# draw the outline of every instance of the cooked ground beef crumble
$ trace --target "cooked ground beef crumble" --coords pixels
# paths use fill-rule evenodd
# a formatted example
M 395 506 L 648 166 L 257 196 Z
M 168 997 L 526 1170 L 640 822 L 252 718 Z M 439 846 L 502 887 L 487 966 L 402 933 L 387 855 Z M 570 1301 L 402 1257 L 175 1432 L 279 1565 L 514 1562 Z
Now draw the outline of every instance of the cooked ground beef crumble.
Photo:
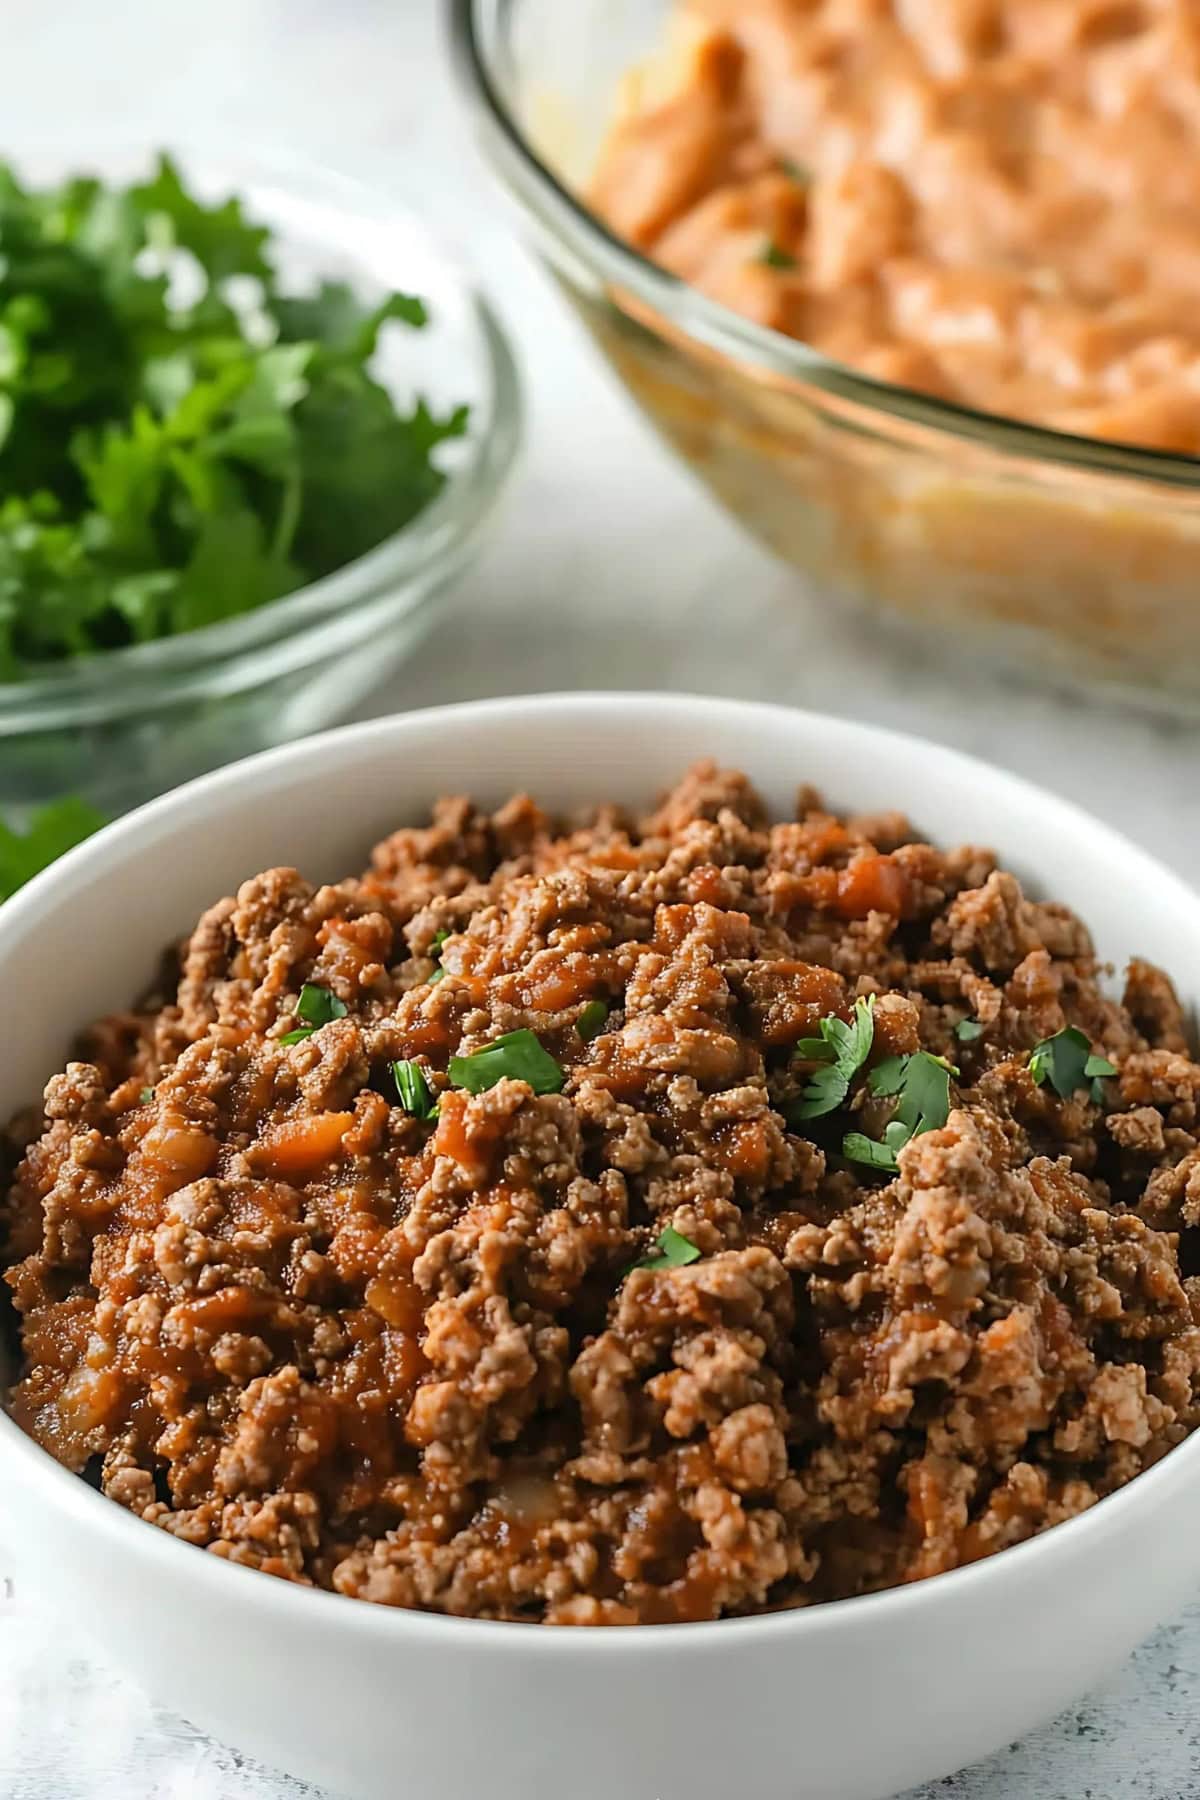
M 796 822 L 771 825 L 746 779 L 701 765 L 645 820 L 605 807 L 584 826 L 552 820 L 521 796 L 490 817 L 457 798 L 381 843 L 362 878 L 316 889 L 287 868 L 261 874 L 205 914 L 154 998 L 95 1027 L 45 1093 L 44 1116 L 14 1126 L 4 1252 L 25 1355 L 12 1413 L 50 1452 L 144 1519 L 232 1561 L 385 1604 L 494 1618 L 596 1625 L 707 1619 L 858 1594 L 957 1567 L 1075 1515 L 1158 1459 L 1198 1423 L 1200 1283 L 1183 1272 L 1200 1227 L 1200 1076 L 1169 979 L 1134 960 L 1120 1002 L 1105 996 L 1086 929 L 1061 905 L 1032 902 L 984 849 L 932 849 L 896 814 L 838 821 L 805 790 Z M 948 1117 L 898 1149 L 898 1174 L 846 1160 L 848 1129 L 879 1140 L 896 1101 L 872 1090 L 871 1069 L 921 1051 L 950 1063 Z M 836 1111 L 798 1118 L 820 1025 L 873 995 L 870 1055 Z M 448 1083 L 448 1062 L 513 1031 L 531 1031 L 566 1075 L 560 1093 L 505 1076 L 478 1094 Z M 1074 1025 L 1118 1073 L 1062 1096 L 1029 1067 L 1035 1045 Z M 421 1119 L 399 1102 L 392 1063 L 417 1063 L 437 1114 Z M 295 1013 L 305 984 L 346 1010 L 304 1035 Z M 653 1253 L 683 1242 L 688 1262 Z

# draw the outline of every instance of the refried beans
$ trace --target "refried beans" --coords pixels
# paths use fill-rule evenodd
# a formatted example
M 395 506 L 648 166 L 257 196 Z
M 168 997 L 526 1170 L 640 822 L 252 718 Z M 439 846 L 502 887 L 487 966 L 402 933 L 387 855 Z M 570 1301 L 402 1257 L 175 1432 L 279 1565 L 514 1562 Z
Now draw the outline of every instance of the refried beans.
M 633 80 L 593 184 L 593 201 L 614 229 L 663 265 L 737 311 L 881 379 L 973 407 L 1078 433 L 1188 454 L 1200 453 L 1200 17 L 1194 0 L 685 0 L 673 47 L 660 65 Z
M 1144 961 L 1130 963 L 1120 1001 L 1107 995 L 1086 928 L 1060 904 L 1031 900 L 986 850 L 931 848 L 895 813 L 839 820 L 804 790 L 795 821 L 772 824 L 745 778 L 701 765 L 643 819 L 606 805 L 584 822 L 552 819 L 522 795 L 490 815 L 459 797 L 377 845 L 364 876 L 315 887 L 290 868 L 261 873 L 207 910 L 146 1001 L 89 1029 L 34 1114 L 11 1127 L 3 1253 L 24 1355 L 11 1413 L 46 1450 L 146 1521 L 234 1562 L 379 1603 L 478 1617 L 593 1625 L 705 1620 L 850 1596 L 954 1569 L 1077 1514 L 1169 1452 L 1198 1422 L 1200 1319 L 1200 1078 L 1171 981 Z

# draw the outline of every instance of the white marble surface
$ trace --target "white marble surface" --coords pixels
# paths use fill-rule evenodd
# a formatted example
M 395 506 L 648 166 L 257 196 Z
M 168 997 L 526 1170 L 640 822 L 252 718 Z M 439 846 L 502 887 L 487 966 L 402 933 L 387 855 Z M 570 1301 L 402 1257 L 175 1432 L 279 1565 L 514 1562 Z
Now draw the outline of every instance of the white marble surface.
M 770 698 L 863 716 L 931 736 L 1011 766 L 1103 814 L 1191 877 L 1200 881 L 1200 736 L 969 671 L 948 672 L 797 596 L 788 577 L 741 537 L 665 458 L 512 236 L 508 218 L 475 163 L 441 70 L 438 0 L 142 0 L 99 6 L 95 0 L 0 0 L 0 145 L 62 125 L 77 140 L 90 120 L 157 140 L 201 126 L 296 148 L 430 201 L 482 270 L 522 348 L 530 402 L 529 450 L 504 523 L 449 614 L 402 677 L 366 711 L 538 688 L 661 686 Z M 322 1800 L 314 1791 L 250 1764 L 161 1713 L 41 1612 L 16 1560 L 0 1608 L 0 1800 Z M 1180 1618 L 1143 1649 L 1106 1690 L 1018 1746 L 925 1792 L 969 1800 L 1175 1800 L 1200 1794 L 1200 1603 L 1181 1593 Z

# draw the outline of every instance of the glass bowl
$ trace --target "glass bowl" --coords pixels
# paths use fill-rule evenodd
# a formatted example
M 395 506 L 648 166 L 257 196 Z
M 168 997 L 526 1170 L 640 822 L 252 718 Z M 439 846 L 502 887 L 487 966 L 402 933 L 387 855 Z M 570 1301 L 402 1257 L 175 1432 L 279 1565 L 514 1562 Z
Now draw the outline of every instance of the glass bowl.
M 667 441 L 750 531 L 803 573 L 822 598 L 854 603 L 919 628 L 927 639 L 1023 665 L 1168 711 L 1194 713 L 1200 694 L 1200 461 L 1068 435 L 950 405 L 864 376 L 789 338 L 743 319 L 662 270 L 613 235 L 582 198 L 625 74 L 662 48 L 669 0 L 451 0 L 453 48 L 461 81 L 472 100 L 486 154 L 532 227 L 542 253 L 629 390 Z
M 20 826 L 31 810 L 66 793 L 111 815 L 221 763 L 320 728 L 341 715 L 405 660 L 432 620 L 440 594 L 476 551 L 515 461 L 522 413 L 516 368 L 501 327 L 462 267 L 411 211 L 359 184 L 303 165 L 170 145 L 189 183 L 205 199 L 240 194 L 251 217 L 273 228 L 278 269 L 289 286 L 305 291 L 322 279 L 345 280 L 368 299 L 396 286 L 427 299 L 431 321 L 423 332 L 386 332 L 374 368 L 384 385 L 406 400 L 419 391 L 438 407 L 470 403 L 469 433 L 439 453 L 448 480 L 437 498 L 408 524 L 355 562 L 255 611 L 175 637 L 97 654 L 0 687 L 0 817 Z M 19 152 L 14 158 L 21 176 L 39 183 L 85 168 L 119 182 L 145 177 L 153 159 L 146 145 L 63 148 Z

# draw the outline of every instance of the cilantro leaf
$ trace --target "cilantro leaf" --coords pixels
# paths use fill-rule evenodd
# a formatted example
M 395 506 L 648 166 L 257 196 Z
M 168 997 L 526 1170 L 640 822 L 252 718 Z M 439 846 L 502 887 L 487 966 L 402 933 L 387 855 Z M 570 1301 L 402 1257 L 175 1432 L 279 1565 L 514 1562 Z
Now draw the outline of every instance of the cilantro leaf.
M 659 1235 L 651 1252 L 633 1265 L 633 1269 L 658 1270 L 685 1266 L 701 1258 L 703 1253 L 698 1247 L 671 1226 L 667 1226 Z
M 843 1140 L 843 1154 L 850 1160 L 893 1171 L 897 1168 L 897 1152 L 912 1138 L 947 1124 L 950 1108 L 950 1076 L 960 1072 L 944 1059 L 923 1051 L 886 1059 L 872 1071 L 868 1081 L 873 1093 L 883 1096 L 899 1096 L 894 1116 L 884 1129 L 882 1143 L 857 1132 L 847 1133 Z
M 270 230 L 245 220 L 240 200 L 232 196 L 219 205 L 206 206 L 189 193 L 172 158 L 160 153 L 154 178 L 129 190 L 127 198 L 140 217 L 147 241 L 161 250 L 177 246 L 190 252 L 211 279 L 218 282 L 235 275 L 250 275 L 269 282 L 274 274 L 266 253 Z
M 1077 1090 L 1118 1072 L 1113 1064 L 1093 1051 L 1090 1040 L 1081 1029 L 1069 1026 L 1053 1036 L 1039 1042 L 1031 1053 L 1029 1065 L 1030 1074 L 1037 1086 L 1051 1085 L 1061 1098 L 1068 1098 Z M 1102 1091 L 1094 1088 L 1092 1097 L 1099 1102 L 1103 1097 Z
M 982 1034 L 985 1028 L 980 1021 L 968 1018 L 964 1018 L 955 1025 L 955 1034 L 961 1042 L 968 1043 L 976 1041 Z
M 124 188 L 81 176 L 45 189 L 27 188 L 0 163 L 0 678 L 12 682 L 38 667 L 195 629 L 253 610 L 353 561 L 403 527 L 442 491 L 441 446 L 467 430 L 466 408 L 437 413 L 424 400 L 399 406 L 370 368 L 383 329 L 423 330 L 429 318 L 423 301 L 405 292 L 360 297 L 344 283 L 325 283 L 310 294 L 281 291 L 269 229 L 246 215 L 240 198 L 193 194 L 177 165 L 164 155 L 147 180 Z
M 873 1094 L 881 1096 L 893 1096 L 900 1093 L 904 1083 L 908 1060 L 907 1056 L 895 1055 L 885 1059 L 872 1069 L 868 1078 L 868 1085 Z
M 576 1021 L 576 1031 L 583 1042 L 591 1042 L 602 1030 L 608 1016 L 609 1008 L 605 1000 L 593 999 L 585 1004 Z
M 855 1132 L 846 1134 L 843 1140 L 843 1154 L 850 1160 L 860 1162 L 875 1168 L 893 1171 L 897 1169 L 895 1148 L 887 1143 L 880 1143 L 861 1133 Z
M 295 1008 L 295 1015 L 315 1028 L 346 1016 L 348 1010 L 344 1002 L 329 990 L 317 984 L 305 983 L 302 987 Z
M 866 1061 L 873 1043 L 875 997 L 855 999 L 853 1021 L 849 1025 L 834 1013 L 819 1020 L 820 1039 L 802 1039 L 795 1049 L 793 1059 L 807 1061 L 820 1060 L 831 1066 L 818 1068 L 809 1078 L 798 1100 L 787 1104 L 784 1115 L 791 1124 L 822 1116 L 838 1109 L 847 1099 L 851 1080 Z
M 537 1095 L 561 1091 L 565 1078 L 564 1071 L 544 1048 L 535 1034 L 526 1028 L 501 1035 L 469 1055 L 452 1057 L 447 1068 L 451 1084 L 475 1094 L 483 1093 L 505 1078 L 525 1081 Z
M 794 270 L 797 266 L 795 257 L 772 240 L 768 240 L 759 254 L 758 260 L 766 266 L 777 270 L 786 271 Z
M 23 834 L 0 821 L 0 901 L 8 898 L 26 882 L 68 850 L 99 828 L 105 821 L 103 816 L 81 799 L 70 797 L 51 803 L 34 813 Z
M 377 305 L 367 307 L 346 283 L 323 281 L 313 295 L 278 298 L 272 307 L 284 337 L 291 340 L 308 340 L 328 353 L 346 356 L 363 363 L 374 354 L 382 325 L 391 320 L 399 321 L 420 330 L 429 322 L 426 306 L 418 297 L 393 292 Z
M 347 1014 L 347 1007 L 336 995 L 319 985 L 306 983 L 302 987 L 294 1011 L 294 1016 L 302 1020 L 302 1024 L 283 1035 L 277 1041 L 282 1045 L 291 1046 L 312 1036 L 317 1028 Z
M 436 1109 L 432 1093 L 421 1065 L 413 1060 L 396 1060 L 390 1065 L 401 1104 L 405 1110 L 420 1120 L 430 1119 Z

